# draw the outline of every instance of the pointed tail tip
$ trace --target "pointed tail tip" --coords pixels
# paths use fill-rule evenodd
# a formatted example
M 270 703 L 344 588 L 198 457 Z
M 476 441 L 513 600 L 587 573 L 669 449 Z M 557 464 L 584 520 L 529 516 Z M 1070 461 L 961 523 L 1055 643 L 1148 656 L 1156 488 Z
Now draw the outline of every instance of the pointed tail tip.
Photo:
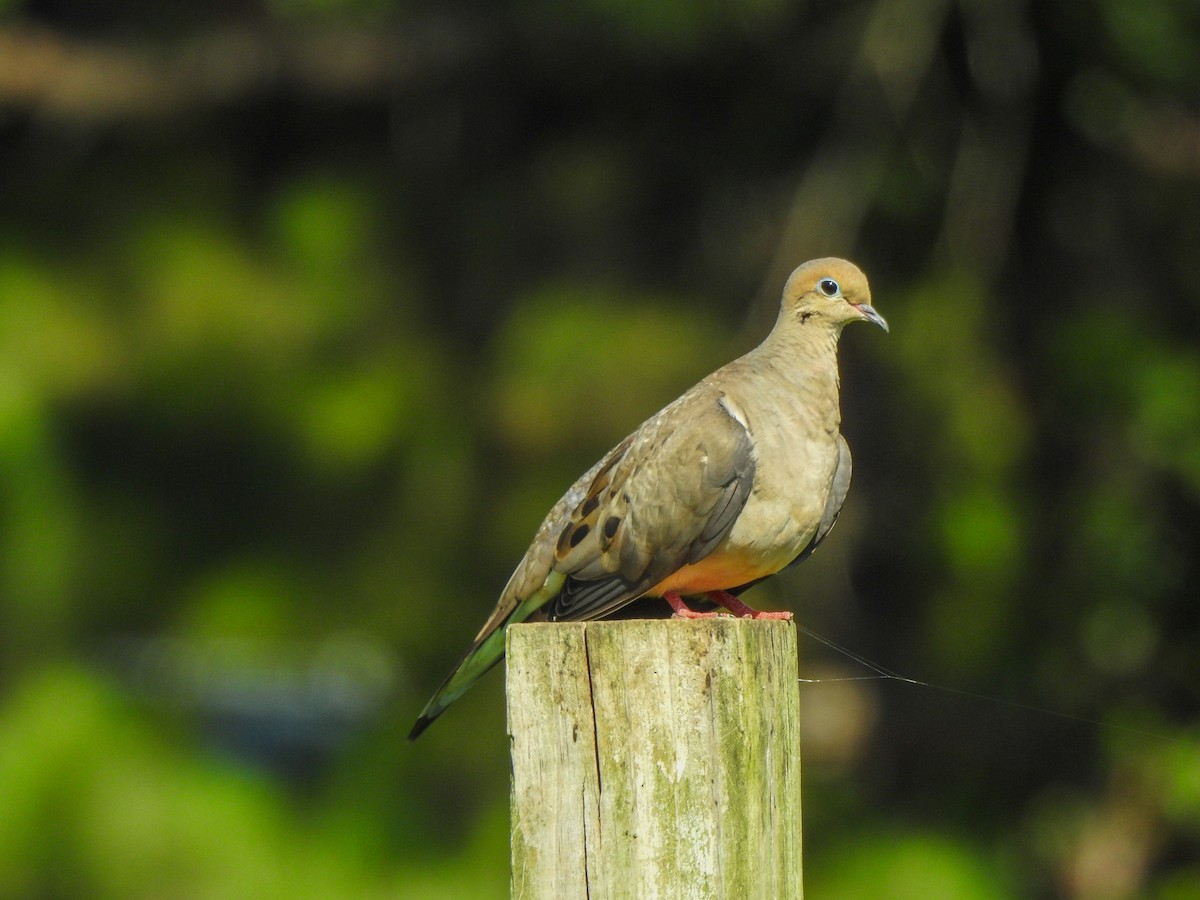
M 429 726 L 435 720 L 436 716 L 431 716 L 422 714 L 416 721 L 408 735 L 408 741 L 415 741 Z

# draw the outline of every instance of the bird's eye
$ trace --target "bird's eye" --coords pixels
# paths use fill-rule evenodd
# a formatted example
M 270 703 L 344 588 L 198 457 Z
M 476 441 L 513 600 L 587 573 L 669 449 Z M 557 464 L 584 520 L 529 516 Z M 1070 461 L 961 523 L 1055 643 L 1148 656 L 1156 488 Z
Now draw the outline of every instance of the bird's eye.
M 818 288 L 822 294 L 828 297 L 834 297 L 839 293 L 840 288 L 837 282 L 831 279 L 827 278 L 819 281 Z

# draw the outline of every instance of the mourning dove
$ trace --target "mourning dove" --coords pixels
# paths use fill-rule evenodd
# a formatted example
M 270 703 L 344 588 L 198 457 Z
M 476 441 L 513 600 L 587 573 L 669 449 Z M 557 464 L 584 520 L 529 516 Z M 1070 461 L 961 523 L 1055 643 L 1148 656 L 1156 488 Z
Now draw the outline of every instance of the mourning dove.
M 736 594 L 811 554 L 835 523 L 851 479 L 851 454 L 840 432 L 839 378 L 836 355 L 839 334 L 848 322 L 869 321 L 888 331 L 886 320 L 873 309 L 866 277 L 852 262 L 827 257 L 802 264 L 787 280 L 776 325 L 759 347 L 712 373 L 640 426 L 581 477 L 551 509 L 463 660 L 435 693 L 412 728 L 412 740 L 504 655 L 504 631 L 508 625 L 528 620 L 570 621 L 600 618 L 642 596 L 663 597 L 681 618 L 713 615 L 691 611 L 681 597 L 703 595 L 738 616 L 790 618 L 791 613 L 764 613 L 747 607 Z

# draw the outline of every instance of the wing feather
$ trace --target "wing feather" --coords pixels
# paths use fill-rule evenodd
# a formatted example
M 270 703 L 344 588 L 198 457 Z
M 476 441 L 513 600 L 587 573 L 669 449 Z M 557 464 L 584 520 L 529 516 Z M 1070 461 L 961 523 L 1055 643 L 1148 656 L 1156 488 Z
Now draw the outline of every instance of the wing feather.
M 568 575 L 565 587 L 545 608 L 548 619 L 592 619 L 612 611 L 634 599 L 684 565 L 703 559 L 725 538 L 750 495 L 754 476 L 753 446 L 744 426 L 726 411 L 715 393 L 683 407 L 669 407 L 635 434 L 618 458 L 612 455 L 562 525 L 553 569 Z

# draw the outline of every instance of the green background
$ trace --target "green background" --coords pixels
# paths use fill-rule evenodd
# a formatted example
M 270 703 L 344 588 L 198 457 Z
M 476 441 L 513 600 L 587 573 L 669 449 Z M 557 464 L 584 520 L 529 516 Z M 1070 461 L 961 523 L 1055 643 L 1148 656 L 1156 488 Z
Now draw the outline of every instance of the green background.
M 0 0 L 0 897 L 499 897 L 507 895 L 507 758 L 501 674 L 493 672 L 414 745 L 402 740 L 421 705 L 475 633 L 544 512 L 573 478 L 650 413 L 766 333 L 786 274 L 806 258 L 837 253 L 863 265 L 892 334 L 851 328 L 842 343 L 844 429 L 856 453 L 855 484 L 840 524 L 813 560 L 750 593 L 753 605 L 794 610 L 803 625 L 905 676 L 1090 720 L 1085 722 L 892 681 L 832 681 L 804 686 L 806 883 L 812 898 L 1200 897 L 1200 12 L 1192 0 L 743 2 L 234 0 L 216 4 Z M 871 673 L 817 641 L 802 637 L 802 675 L 827 680 Z

